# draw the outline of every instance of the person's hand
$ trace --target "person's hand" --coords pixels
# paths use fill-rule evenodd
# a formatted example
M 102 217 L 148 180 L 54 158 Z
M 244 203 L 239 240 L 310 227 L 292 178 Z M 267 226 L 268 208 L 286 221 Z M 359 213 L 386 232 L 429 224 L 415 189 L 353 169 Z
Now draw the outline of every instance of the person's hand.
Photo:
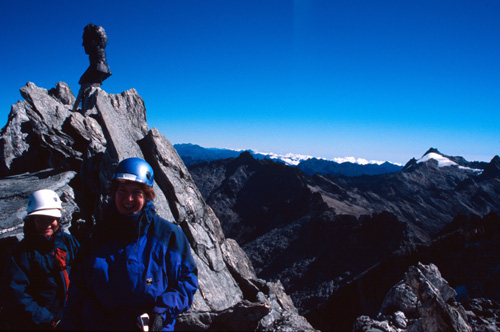
M 149 321 L 150 331 L 161 331 L 163 328 L 163 319 L 162 315 L 154 312 L 150 315 L 150 317 Z

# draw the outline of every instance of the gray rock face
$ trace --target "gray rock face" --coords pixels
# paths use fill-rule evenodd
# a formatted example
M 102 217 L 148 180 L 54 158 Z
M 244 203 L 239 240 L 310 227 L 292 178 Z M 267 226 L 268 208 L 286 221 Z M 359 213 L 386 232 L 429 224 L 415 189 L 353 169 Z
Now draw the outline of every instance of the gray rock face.
M 88 228 L 97 218 L 107 200 L 108 180 L 118 162 L 127 157 L 139 157 L 148 161 L 155 171 L 155 205 L 160 216 L 181 226 L 190 241 L 193 255 L 199 270 L 199 288 L 190 311 L 179 318 L 177 330 L 253 330 L 268 331 L 315 330 L 298 312 L 280 282 L 273 283 L 257 278 L 249 259 L 235 241 L 225 238 L 218 219 L 210 207 L 205 203 L 190 174 L 170 142 L 155 129 L 148 129 L 144 102 L 134 89 L 115 95 L 109 94 L 99 88 L 94 88 L 83 97 L 81 110 L 72 113 L 71 108 L 76 99 L 66 83 L 60 83 L 49 91 L 28 83 L 20 90 L 24 100 L 12 106 L 8 121 L 0 133 L 0 198 L 0 246 L 2 262 L 13 241 L 22 237 L 22 226 L 27 198 L 34 191 L 41 188 L 54 189 L 61 197 L 65 211 L 64 222 L 80 241 Z
M 385 331 L 429 332 L 440 331 L 473 332 L 472 327 L 468 324 L 469 319 L 464 308 L 453 299 L 456 294 L 455 290 L 448 285 L 447 281 L 443 279 L 437 267 L 433 264 L 425 265 L 420 263 L 409 268 L 403 280 L 392 288 L 384 300 L 381 311 L 376 320 L 366 316 L 359 316 L 354 325 L 354 332 L 367 331 L 374 328 Z

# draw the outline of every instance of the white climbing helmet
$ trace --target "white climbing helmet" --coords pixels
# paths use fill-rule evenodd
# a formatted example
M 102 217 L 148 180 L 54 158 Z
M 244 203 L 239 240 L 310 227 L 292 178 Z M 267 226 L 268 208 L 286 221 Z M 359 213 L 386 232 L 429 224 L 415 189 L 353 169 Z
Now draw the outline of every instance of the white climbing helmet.
M 28 216 L 37 215 L 42 215 L 49 216 L 57 218 L 61 218 L 62 204 L 60 199 L 56 192 L 48 189 L 42 189 L 32 193 L 28 201 L 27 210 Z

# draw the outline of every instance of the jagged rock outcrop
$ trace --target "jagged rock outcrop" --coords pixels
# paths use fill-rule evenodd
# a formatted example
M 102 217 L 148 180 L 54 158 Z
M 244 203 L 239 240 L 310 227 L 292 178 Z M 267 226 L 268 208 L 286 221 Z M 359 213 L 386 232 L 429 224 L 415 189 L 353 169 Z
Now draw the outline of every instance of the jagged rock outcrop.
M 362 321 L 372 321 L 372 317 L 378 320 L 373 326 L 386 331 L 379 325 L 396 327 L 394 319 L 401 319 L 401 311 L 407 320 L 417 318 L 418 312 L 416 305 L 418 299 L 408 283 L 402 282 L 411 266 L 419 266 L 419 263 L 438 266 L 443 279 L 442 284 L 447 284 L 454 290 L 445 292 L 449 296 L 455 292 L 453 301 L 459 302 L 465 309 L 469 325 L 476 331 L 496 331 L 500 326 L 500 251 L 498 245 L 500 238 L 500 217 L 493 212 L 482 218 L 478 216 L 458 216 L 429 243 L 417 246 L 410 252 L 395 254 L 368 269 L 335 290 L 334 294 L 324 304 L 305 316 L 311 324 L 322 331 L 333 330 L 350 330 L 356 318 L 363 315 Z M 487 327 L 497 325 L 494 329 Z
M 436 235 L 431 244 L 420 251 L 421 261 L 426 262 L 432 262 L 439 267 L 442 274 L 446 279 L 457 291 L 457 297 L 461 300 L 483 297 L 500 301 L 500 246 L 500 216 L 494 212 L 482 217 L 475 215 L 459 215 Z
M 20 227 L 25 211 L 25 203 L 31 192 L 42 187 L 55 190 L 61 197 L 65 211 L 64 222 L 80 240 L 88 228 L 96 219 L 107 199 L 108 181 L 114 168 L 121 159 L 133 156 L 143 158 L 151 164 L 155 173 L 156 208 L 161 216 L 181 226 L 190 241 L 194 258 L 198 266 L 200 286 L 190 311 L 179 318 L 177 330 L 313 330 L 310 324 L 300 316 L 279 282 L 270 282 L 257 278 L 249 259 L 236 242 L 224 236 L 218 219 L 210 207 L 206 205 L 189 172 L 171 144 L 158 130 L 147 128 L 145 104 L 134 89 L 115 95 L 109 94 L 98 88 L 91 88 L 83 97 L 81 110 L 75 113 L 70 110 L 75 99 L 66 83 L 58 83 L 55 89 L 48 91 L 28 82 L 21 90 L 24 100 L 13 105 L 6 125 L 0 133 L 0 185 L 3 189 L 0 210 L 0 247 L 4 257 L 9 248 L 20 236 Z
M 366 316 L 359 316 L 353 327 L 354 332 L 362 332 L 371 330 L 378 330 L 390 332 L 399 332 L 403 331 L 414 332 L 426 332 L 441 331 L 472 332 L 473 330 L 469 322 L 471 314 L 466 311 L 462 305 L 454 300 L 456 293 L 454 289 L 449 286 L 446 280 L 442 278 L 438 269 L 434 264 L 424 265 L 419 263 L 415 266 L 411 266 L 406 273 L 404 279 L 392 288 L 385 298 L 380 312 L 376 320 Z M 495 322 L 487 325 L 495 327 Z

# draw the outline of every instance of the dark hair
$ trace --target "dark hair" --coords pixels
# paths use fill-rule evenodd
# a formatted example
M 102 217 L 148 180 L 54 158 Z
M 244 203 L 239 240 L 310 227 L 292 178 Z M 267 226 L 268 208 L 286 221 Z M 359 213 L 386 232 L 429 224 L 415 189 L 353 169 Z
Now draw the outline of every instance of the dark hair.
M 120 179 L 115 179 L 111 181 L 110 195 L 114 200 L 114 198 L 119 186 L 122 184 L 128 183 L 128 182 L 132 183 L 136 183 L 140 185 L 142 190 L 143 190 L 147 201 L 153 201 L 155 197 L 155 193 L 153 188 L 143 183 L 128 180 Z
M 84 31 L 83 38 L 89 38 L 96 41 L 97 45 L 101 48 L 103 49 L 106 47 L 107 43 L 107 36 L 103 27 L 94 25 L 95 24 L 87 24 L 89 25 L 85 26 Z

